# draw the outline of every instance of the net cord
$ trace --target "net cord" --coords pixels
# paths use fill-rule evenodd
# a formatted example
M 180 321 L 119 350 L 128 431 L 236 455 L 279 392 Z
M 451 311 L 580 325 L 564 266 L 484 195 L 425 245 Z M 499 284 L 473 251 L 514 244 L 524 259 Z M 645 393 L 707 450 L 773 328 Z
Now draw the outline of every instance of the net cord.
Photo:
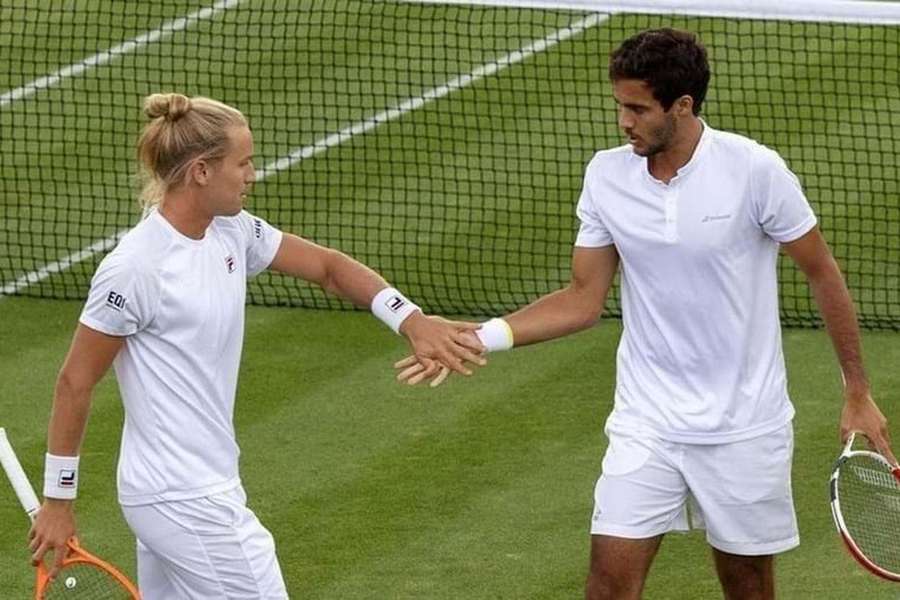
M 768 20 L 781 20 L 819 22 L 835 22 L 863 24 L 900 25 L 900 3 L 844 0 L 794 0 L 787 2 L 780 0 L 759 0 L 749 3 L 744 0 L 573 0 L 400 0 L 409 3 L 430 3 L 558 10 L 573 10 L 608 13 L 662 14 Z

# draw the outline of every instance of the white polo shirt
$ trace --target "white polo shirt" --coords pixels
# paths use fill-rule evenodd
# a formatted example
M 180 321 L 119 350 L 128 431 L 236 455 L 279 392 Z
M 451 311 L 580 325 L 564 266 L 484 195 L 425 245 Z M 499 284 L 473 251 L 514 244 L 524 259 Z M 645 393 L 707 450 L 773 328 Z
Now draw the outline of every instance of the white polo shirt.
M 575 246 L 598 247 L 614 244 L 621 259 L 621 292 L 624 329 L 617 353 L 617 379 L 614 408 L 607 422 L 608 432 L 644 433 L 683 443 L 725 443 L 755 437 L 778 429 L 793 417 L 793 407 L 788 397 L 780 328 L 776 266 L 780 243 L 794 241 L 814 228 L 816 220 L 796 177 L 775 152 L 742 136 L 715 130 L 704 124 L 702 136 L 692 158 L 667 185 L 651 177 L 646 159 L 625 146 L 597 153 L 588 165 L 577 210 L 581 223 Z
M 269 266 L 281 242 L 282 234 L 261 219 L 244 212 L 234 217 L 215 217 L 200 241 L 183 236 L 155 209 L 122 239 L 116 248 L 103 259 L 92 280 L 90 293 L 80 319 L 85 326 L 110 335 L 127 337 L 113 364 L 126 412 L 118 470 L 119 501 L 125 506 L 195 498 L 226 491 L 239 485 L 237 448 L 232 417 L 244 331 L 246 280 Z

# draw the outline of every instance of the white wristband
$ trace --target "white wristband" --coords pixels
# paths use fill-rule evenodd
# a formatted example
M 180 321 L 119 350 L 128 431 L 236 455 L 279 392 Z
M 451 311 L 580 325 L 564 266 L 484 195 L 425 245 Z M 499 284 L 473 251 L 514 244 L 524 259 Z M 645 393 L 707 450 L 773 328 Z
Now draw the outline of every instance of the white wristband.
M 404 320 L 420 308 L 395 288 L 389 287 L 378 292 L 372 301 L 371 310 L 375 316 L 391 328 L 394 332 L 399 334 L 399 329 Z
M 58 456 L 47 453 L 45 457 L 44 487 L 43 492 L 44 498 L 65 499 L 75 499 L 77 494 L 79 456 Z
M 504 320 L 500 318 L 494 318 L 482 324 L 481 328 L 477 329 L 475 333 L 488 352 L 502 351 L 511 349 L 514 343 L 513 334 L 509 324 Z

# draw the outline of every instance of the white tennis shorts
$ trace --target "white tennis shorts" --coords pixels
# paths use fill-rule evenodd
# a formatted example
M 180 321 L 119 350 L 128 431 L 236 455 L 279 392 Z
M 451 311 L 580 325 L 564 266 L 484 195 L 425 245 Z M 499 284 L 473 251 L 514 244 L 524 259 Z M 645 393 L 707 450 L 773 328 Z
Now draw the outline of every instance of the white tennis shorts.
M 238 487 L 228 492 L 191 500 L 122 507 L 125 518 L 137 539 L 138 586 L 144 600 L 184 600 L 221 598 L 236 599 L 284 599 L 288 597 L 276 555 L 273 537 L 246 506 L 246 496 L 242 488 Z
M 792 498 L 791 467 L 793 448 L 793 431 L 790 423 L 776 432 L 748 440 L 718 445 L 685 444 L 641 437 L 610 434 L 610 441 L 595 489 L 595 503 L 590 534 L 638 539 L 652 537 L 671 531 L 685 531 L 692 528 L 706 528 L 708 544 L 727 553 L 749 556 L 767 555 L 786 551 L 800 544 Z

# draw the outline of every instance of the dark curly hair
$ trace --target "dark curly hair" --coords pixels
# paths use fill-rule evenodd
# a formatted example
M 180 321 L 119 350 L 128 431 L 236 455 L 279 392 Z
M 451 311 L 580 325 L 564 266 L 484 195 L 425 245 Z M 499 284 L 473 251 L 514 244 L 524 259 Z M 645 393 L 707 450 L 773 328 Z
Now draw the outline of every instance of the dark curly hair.
M 698 116 L 707 91 L 710 75 L 706 51 L 695 35 L 689 32 L 667 28 L 644 31 L 625 40 L 611 55 L 609 65 L 609 80 L 635 79 L 645 81 L 651 89 L 654 97 L 667 112 L 680 96 L 689 95 L 693 100 L 693 113 Z

